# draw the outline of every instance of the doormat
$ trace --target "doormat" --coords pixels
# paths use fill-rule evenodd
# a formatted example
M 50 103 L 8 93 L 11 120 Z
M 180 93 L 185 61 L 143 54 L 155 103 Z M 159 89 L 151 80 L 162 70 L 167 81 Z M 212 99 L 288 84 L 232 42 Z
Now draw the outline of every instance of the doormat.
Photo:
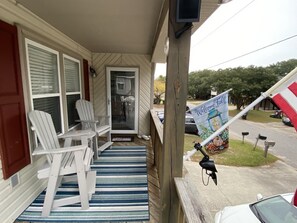
M 112 137 L 112 142 L 132 142 L 134 141 L 134 137 L 132 136 L 115 135 L 113 136 Z

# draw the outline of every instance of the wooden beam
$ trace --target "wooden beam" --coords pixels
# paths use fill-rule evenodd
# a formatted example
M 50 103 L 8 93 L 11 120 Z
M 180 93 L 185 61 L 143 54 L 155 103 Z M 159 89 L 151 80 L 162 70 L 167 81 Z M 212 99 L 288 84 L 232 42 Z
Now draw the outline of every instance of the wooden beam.
M 179 205 L 179 201 L 174 182 L 174 177 L 182 177 L 183 161 L 183 149 L 184 141 L 185 119 L 185 112 L 187 95 L 188 73 L 190 47 L 191 29 L 186 30 L 179 38 L 175 38 L 175 32 L 183 28 L 185 24 L 183 23 L 176 23 L 176 0 L 169 0 L 169 17 L 168 26 L 169 48 L 167 60 L 166 90 L 165 107 L 165 115 L 163 147 L 163 164 L 161 184 L 162 222 L 169 222 L 173 223 L 178 221 Z
M 152 61 L 151 66 L 151 87 L 150 85 L 151 90 L 150 99 L 151 97 L 150 104 L 150 109 L 153 109 L 154 95 L 154 76 L 156 68 L 156 63 L 153 63 Z
M 152 50 L 153 53 L 155 50 L 155 48 L 157 44 L 157 42 L 159 38 L 163 24 L 165 20 L 168 10 L 168 5 L 169 0 L 163 0 L 162 10 L 161 10 L 157 26 L 156 31 L 154 38 Z

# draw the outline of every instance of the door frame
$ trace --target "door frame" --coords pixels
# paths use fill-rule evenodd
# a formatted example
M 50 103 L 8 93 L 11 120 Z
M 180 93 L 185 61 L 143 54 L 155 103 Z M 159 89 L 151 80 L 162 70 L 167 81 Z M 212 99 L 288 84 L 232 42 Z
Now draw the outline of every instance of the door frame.
M 107 66 L 106 69 L 106 75 L 107 95 L 107 113 L 109 117 L 109 122 L 111 125 L 111 133 L 114 134 L 138 134 L 138 127 L 139 107 L 139 68 L 137 67 L 121 67 Z M 135 74 L 135 112 L 134 123 L 135 129 L 133 130 L 113 130 L 112 127 L 112 123 L 111 104 L 111 72 L 114 71 L 123 71 L 134 72 Z

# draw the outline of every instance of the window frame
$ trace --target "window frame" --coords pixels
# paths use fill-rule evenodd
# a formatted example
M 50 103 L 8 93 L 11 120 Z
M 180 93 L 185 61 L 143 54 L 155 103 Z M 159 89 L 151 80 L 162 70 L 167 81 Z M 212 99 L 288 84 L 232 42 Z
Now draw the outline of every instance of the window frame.
M 63 54 L 63 70 L 64 78 L 65 96 L 65 101 L 66 99 L 65 106 L 66 112 L 68 115 L 68 109 L 67 96 L 70 95 L 78 95 L 78 93 L 81 99 L 82 97 L 82 82 L 81 65 L 81 61 L 77 59 L 66 54 Z M 78 71 L 79 87 L 79 91 L 73 92 L 67 92 L 67 87 L 65 67 L 65 58 L 74 62 L 78 63 Z M 79 125 L 79 123 L 75 125 L 70 127 L 69 125 L 68 116 L 66 121 L 68 129 L 71 130 L 75 128 L 75 127 Z M 64 110 L 64 107 L 63 108 Z
M 25 38 L 25 43 L 26 55 L 27 61 L 26 59 L 27 65 L 28 78 L 28 82 L 30 93 L 30 100 L 31 108 L 34 109 L 34 104 L 33 100 L 36 99 L 46 98 L 55 97 L 59 97 L 60 110 L 61 126 L 61 133 L 62 135 L 65 131 L 64 120 L 63 110 L 64 112 L 63 99 L 61 84 L 61 75 L 60 68 L 61 70 L 60 59 L 60 52 L 51 48 L 36 42 L 27 38 Z M 30 63 L 29 58 L 29 45 L 31 45 L 56 55 L 57 57 L 57 67 L 58 79 L 57 77 L 58 83 L 58 88 L 59 92 L 57 93 L 53 93 L 43 94 L 33 95 L 31 81 Z

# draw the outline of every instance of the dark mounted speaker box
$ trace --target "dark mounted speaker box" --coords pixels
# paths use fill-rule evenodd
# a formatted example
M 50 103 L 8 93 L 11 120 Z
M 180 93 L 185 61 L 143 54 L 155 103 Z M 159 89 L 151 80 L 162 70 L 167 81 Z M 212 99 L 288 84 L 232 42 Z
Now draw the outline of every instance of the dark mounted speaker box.
M 198 22 L 200 18 L 200 12 L 201 4 L 201 0 L 177 0 L 176 22 Z

